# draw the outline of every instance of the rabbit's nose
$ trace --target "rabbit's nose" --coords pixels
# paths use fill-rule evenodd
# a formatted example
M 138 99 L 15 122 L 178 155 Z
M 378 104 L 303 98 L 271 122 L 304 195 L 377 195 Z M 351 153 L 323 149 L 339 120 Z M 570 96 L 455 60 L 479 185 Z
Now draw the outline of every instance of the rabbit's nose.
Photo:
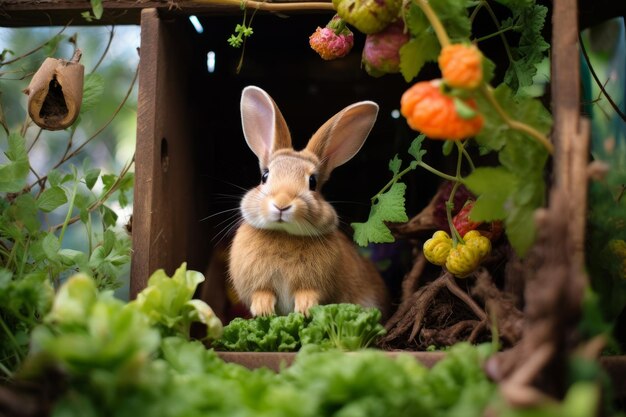
M 290 204 L 286 206 L 280 206 L 275 203 L 273 203 L 273 205 L 278 211 L 283 212 L 287 211 L 288 210 L 293 206 Z

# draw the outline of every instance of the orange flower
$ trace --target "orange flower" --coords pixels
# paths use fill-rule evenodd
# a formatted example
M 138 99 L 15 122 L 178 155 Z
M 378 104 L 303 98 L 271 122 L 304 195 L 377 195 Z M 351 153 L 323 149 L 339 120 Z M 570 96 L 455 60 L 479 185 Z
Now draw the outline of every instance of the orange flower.
M 418 82 L 408 89 L 401 98 L 401 112 L 412 129 L 422 132 L 427 136 L 434 139 L 459 140 L 474 136 L 479 132 L 483 124 L 483 119 L 480 113 L 469 119 L 461 118 L 457 113 L 453 99 L 443 94 L 439 88 L 441 80 L 435 80 Z M 463 102 L 476 110 L 476 105 L 473 100 L 469 99 Z
M 483 77 L 482 70 L 482 55 L 476 46 L 472 45 L 456 44 L 452 44 L 443 48 L 439 56 L 438 61 L 442 74 L 443 78 L 449 86 L 460 88 L 472 89 L 477 87 L 481 82 Z

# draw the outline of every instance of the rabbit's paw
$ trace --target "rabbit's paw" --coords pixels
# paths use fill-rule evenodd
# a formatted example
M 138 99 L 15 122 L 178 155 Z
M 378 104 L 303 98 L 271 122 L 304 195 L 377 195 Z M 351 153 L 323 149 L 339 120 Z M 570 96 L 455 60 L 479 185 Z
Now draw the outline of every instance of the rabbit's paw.
M 319 295 L 317 291 L 311 290 L 300 290 L 295 293 L 294 297 L 295 309 L 294 307 L 295 312 L 302 313 L 306 316 L 308 316 L 308 309 L 319 304 Z
M 270 291 L 256 291 L 252 296 L 250 311 L 253 316 L 266 316 L 273 315 L 275 311 L 276 296 Z

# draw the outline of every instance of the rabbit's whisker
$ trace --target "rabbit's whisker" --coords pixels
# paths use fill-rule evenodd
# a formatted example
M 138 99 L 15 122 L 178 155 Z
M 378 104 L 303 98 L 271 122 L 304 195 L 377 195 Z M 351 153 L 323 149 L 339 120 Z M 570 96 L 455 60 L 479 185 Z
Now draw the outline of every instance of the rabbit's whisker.
M 227 213 L 237 211 L 237 212 L 241 209 L 238 207 L 234 207 L 236 208 L 231 208 L 220 211 L 207 216 L 201 219 L 200 218 L 200 222 L 205 221 L 211 218 Z

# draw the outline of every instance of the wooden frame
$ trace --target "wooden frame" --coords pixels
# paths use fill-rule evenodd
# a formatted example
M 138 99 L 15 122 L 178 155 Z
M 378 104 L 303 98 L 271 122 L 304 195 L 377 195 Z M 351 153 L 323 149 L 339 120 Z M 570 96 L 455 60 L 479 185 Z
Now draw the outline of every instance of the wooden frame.
M 133 222 L 133 249 L 130 293 L 133 298 L 145 285 L 150 272 L 162 267 L 170 274 L 186 260 L 193 267 L 195 260 L 209 255 L 208 250 L 204 251 L 202 245 L 189 236 L 188 231 L 197 227 L 192 221 L 198 218 L 194 190 L 195 179 L 192 136 L 189 128 L 193 112 L 187 110 L 184 95 L 190 82 L 185 63 L 189 49 L 184 41 L 185 29 L 176 20 L 166 21 L 160 19 L 156 9 L 144 9 L 142 13 L 141 47 L 140 51 L 136 169 Z

